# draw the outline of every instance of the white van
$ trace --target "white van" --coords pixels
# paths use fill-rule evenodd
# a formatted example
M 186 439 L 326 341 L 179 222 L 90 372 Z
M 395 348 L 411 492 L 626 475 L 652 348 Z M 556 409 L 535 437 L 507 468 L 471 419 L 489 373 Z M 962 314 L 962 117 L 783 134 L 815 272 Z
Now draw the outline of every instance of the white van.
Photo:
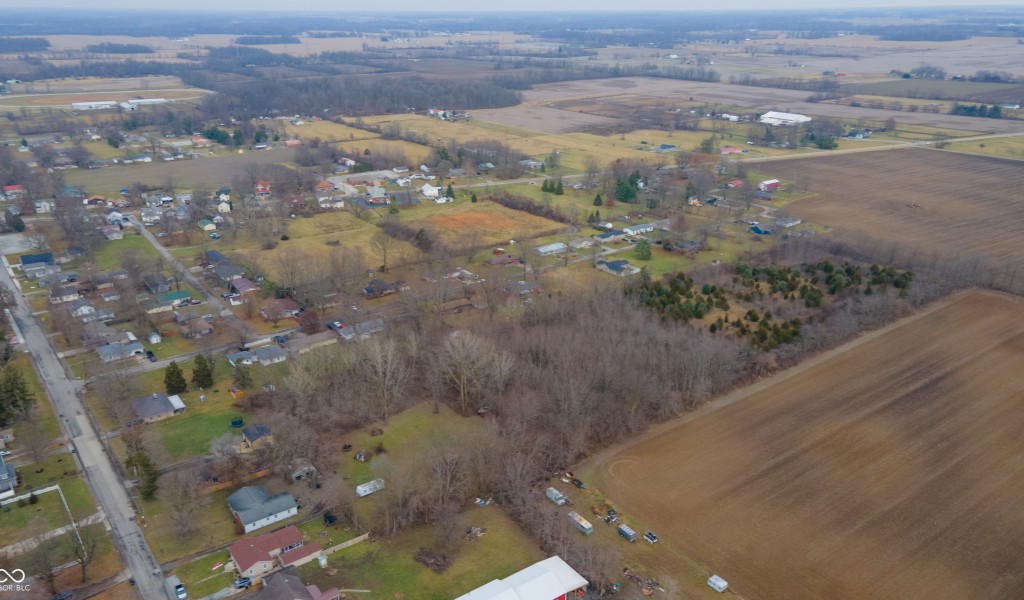
M 713 575 L 707 580 L 707 584 L 717 592 L 724 592 L 728 587 L 728 582 L 719 576 L 717 575 Z

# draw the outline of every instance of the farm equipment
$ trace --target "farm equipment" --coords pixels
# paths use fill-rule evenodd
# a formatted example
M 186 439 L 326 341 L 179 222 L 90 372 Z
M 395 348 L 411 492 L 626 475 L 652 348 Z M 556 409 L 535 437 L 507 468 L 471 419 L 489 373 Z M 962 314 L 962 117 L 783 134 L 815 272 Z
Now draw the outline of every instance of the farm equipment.
M 627 567 L 623 570 L 623 575 L 639 586 L 644 597 L 653 595 L 654 591 L 665 591 L 660 586 L 657 580 L 650 578 L 645 579 L 634 573 Z

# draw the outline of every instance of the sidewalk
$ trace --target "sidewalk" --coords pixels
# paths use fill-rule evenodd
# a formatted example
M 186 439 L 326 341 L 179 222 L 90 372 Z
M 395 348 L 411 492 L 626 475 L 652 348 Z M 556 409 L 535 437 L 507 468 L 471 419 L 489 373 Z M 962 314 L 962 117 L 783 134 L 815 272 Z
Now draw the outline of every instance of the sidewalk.
M 0 556 L 11 556 L 24 553 L 30 551 L 36 547 L 41 541 L 62 535 L 72 530 L 72 526 L 70 524 L 63 527 L 49 531 L 39 536 L 11 544 L 0 548 Z M 80 520 L 76 524 L 77 527 L 81 527 L 105 521 L 102 511 Z

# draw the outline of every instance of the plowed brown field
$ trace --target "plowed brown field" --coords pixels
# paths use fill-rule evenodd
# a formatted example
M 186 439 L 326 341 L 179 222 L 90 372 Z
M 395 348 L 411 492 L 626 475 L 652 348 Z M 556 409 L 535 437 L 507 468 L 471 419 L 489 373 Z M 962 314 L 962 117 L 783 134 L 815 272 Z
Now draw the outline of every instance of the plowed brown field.
M 766 170 L 774 177 L 793 182 L 797 189 L 811 191 L 814 196 L 789 205 L 787 209 L 807 221 L 832 227 L 842 235 L 860 235 L 917 249 L 923 257 L 981 257 L 1007 263 L 1024 261 L 1024 203 L 1020 194 L 1024 186 L 1024 162 L 923 149 L 898 149 L 809 160 L 774 160 Z
M 725 399 L 674 426 L 662 430 L 602 460 L 594 476 L 601 491 L 635 521 L 655 529 L 662 538 L 657 549 L 666 564 L 651 564 L 665 574 L 674 572 L 672 555 L 680 552 L 726 578 L 735 592 L 746 598 L 801 600 L 883 599 L 978 600 L 1024 598 L 1024 376 L 1024 302 L 1015 297 L 979 291 L 962 294 L 950 301 Z

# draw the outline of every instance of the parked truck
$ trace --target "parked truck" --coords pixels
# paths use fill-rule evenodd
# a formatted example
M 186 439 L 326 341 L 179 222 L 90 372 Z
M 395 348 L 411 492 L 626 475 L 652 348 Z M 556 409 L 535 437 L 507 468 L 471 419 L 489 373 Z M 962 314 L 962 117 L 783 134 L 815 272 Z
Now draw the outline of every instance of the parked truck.
M 565 495 L 554 487 L 549 487 L 546 491 L 546 495 L 548 499 L 558 506 L 562 506 L 567 503 L 567 499 Z
M 630 542 L 634 542 L 638 539 L 638 534 L 632 528 L 625 524 L 620 524 L 617 529 L 620 536 L 621 536 Z
M 572 511 L 568 513 L 569 520 L 583 533 L 590 536 L 593 532 L 593 526 L 588 521 L 581 517 L 578 513 Z

